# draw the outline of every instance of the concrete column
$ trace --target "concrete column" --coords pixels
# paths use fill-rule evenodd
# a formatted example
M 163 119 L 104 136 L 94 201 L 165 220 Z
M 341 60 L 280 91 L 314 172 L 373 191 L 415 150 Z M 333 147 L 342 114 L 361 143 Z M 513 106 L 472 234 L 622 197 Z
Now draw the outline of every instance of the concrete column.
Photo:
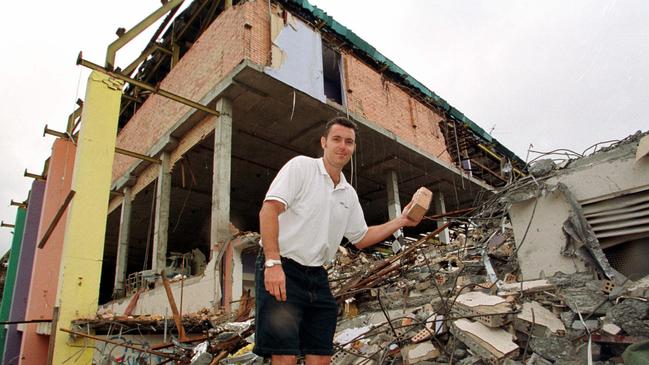
M 386 184 L 388 197 L 387 198 L 388 209 L 389 219 L 391 220 L 397 218 L 401 213 L 402 209 L 400 204 L 398 184 L 398 178 L 396 170 L 389 170 L 386 175 Z
M 230 99 L 220 98 L 216 104 L 216 109 L 221 114 L 216 120 L 214 143 L 212 195 L 211 228 L 210 237 L 212 249 L 216 251 L 220 250 L 222 246 L 231 236 L 229 227 L 230 223 L 230 201 L 231 179 L 231 159 L 232 137 L 232 105 Z
M 109 198 L 116 137 L 123 83 L 99 72 L 93 71 L 88 79 L 72 179 L 72 188 L 76 193 L 67 209 L 68 217 L 65 232 L 56 303 L 58 307 L 58 318 L 55 322 L 56 328 L 52 333 L 54 337 L 52 344 L 52 364 L 60 364 L 73 362 L 79 364 L 90 364 L 95 350 L 94 341 L 71 337 L 68 333 L 62 332 L 61 328 L 69 328 L 72 320 L 80 318 L 91 318 L 96 315 L 99 293 L 99 288 L 104 247 Z
M 121 209 L 117 256 L 115 272 L 114 293 L 121 295 L 125 294 L 125 285 L 127 272 L 127 268 L 129 245 L 129 238 L 131 215 L 131 204 L 132 196 L 130 187 L 124 187 L 123 192 L 123 199 Z
M 161 155 L 161 161 L 156 192 L 156 205 L 154 227 L 152 262 L 152 268 L 156 273 L 160 273 L 166 266 L 166 261 L 168 234 L 169 213 L 170 205 L 171 183 L 170 160 L 170 152 L 163 152 Z
M 435 206 L 435 214 L 442 214 L 446 213 L 445 203 L 443 194 L 441 191 L 437 191 L 433 198 Z M 444 229 L 439 235 L 440 242 L 448 244 L 450 241 L 449 229 Z M 437 220 L 438 227 L 442 226 L 442 225 L 446 224 L 447 220 L 445 218 L 441 218 Z

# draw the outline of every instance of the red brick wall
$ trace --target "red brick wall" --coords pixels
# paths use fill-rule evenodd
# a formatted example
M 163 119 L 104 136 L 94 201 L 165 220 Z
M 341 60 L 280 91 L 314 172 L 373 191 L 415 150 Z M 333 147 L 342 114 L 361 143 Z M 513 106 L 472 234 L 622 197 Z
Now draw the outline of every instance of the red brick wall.
M 245 58 L 262 66 L 270 64 L 270 32 L 268 2 L 263 0 L 251 0 L 227 10 L 216 19 L 161 83 L 162 88 L 195 101 L 202 97 Z M 389 130 L 425 151 L 446 161 L 452 161 L 446 150 L 444 140 L 438 124 L 441 117 L 352 55 L 343 54 L 349 110 Z M 117 146 L 143 154 L 191 108 L 184 105 L 153 94 L 120 132 L 117 139 Z M 113 181 L 122 176 L 135 159 L 116 154 L 113 170 Z
M 229 9 L 221 14 L 208 28 L 161 83 L 161 88 L 195 101 L 200 99 L 226 75 L 244 59 L 244 57 L 258 64 L 267 65 L 270 52 L 268 4 L 264 1 L 257 0 L 247 2 Z M 152 94 L 120 132 L 116 143 L 118 147 L 137 152 L 144 153 L 191 108 L 184 105 L 157 95 Z M 135 159 L 126 156 L 116 155 L 113 168 L 113 181 L 123 175 Z
M 447 151 L 443 135 L 439 127 L 442 117 L 420 102 L 409 95 L 403 90 L 351 54 L 342 54 L 348 106 L 350 112 L 360 115 L 367 119 L 396 134 L 404 140 L 433 155 L 448 162 L 453 162 Z

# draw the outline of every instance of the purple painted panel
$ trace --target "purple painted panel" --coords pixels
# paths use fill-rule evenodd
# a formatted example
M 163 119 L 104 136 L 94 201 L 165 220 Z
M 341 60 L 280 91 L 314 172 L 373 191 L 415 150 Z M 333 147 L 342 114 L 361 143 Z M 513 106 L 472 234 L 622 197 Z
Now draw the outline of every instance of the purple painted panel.
M 25 318 L 26 308 L 32 273 L 32 269 L 37 242 L 37 238 L 44 192 L 45 188 L 45 182 L 35 180 L 32 184 L 32 188 L 29 198 L 23 238 L 22 239 L 20 256 L 13 296 L 13 302 L 9 316 L 9 321 L 23 321 Z M 8 326 L 5 345 L 3 364 L 18 364 L 18 359 L 20 351 L 22 338 L 22 332 L 18 332 L 16 323 Z

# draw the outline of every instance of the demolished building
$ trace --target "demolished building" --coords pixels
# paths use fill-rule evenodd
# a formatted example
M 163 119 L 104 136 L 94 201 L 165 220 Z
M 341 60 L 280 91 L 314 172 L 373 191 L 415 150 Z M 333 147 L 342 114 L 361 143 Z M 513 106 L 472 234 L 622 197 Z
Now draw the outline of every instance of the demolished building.
M 242 363 L 255 360 L 245 339 L 252 332 L 250 289 L 254 286 L 253 261 L 259 248 L 257 215 L 267 187 L 282 164 L 295 155 L 318 156 L 321 127 L 329 118 L 344 114 L 360 125 L 357 151 L 346 173 L 357 191 L 369 225 L 397 215 L 402 204 L 422 185 L 433 191 L 434 216 L 410 232 L 395 255 L 388 243 L 371 253 L 344 252 L 328 267 L 333 288 L 344 309 L 338 331 L 349 330 L 347 339 L 339 339 L 336 363 L 380 363 L 402 357 L 405 363 L 473 358 L 497 363 L 522 356 L 547 356 L 544 346 L 528 339 L 532 334 L 557 335 L 565 330 L 537 306 L 582 312 L 571 303 L 551 298 L 572 290 L 559 273 L 581 275 L 593 266 L 602 277 L 585 274 L 585 282 L 603 278 L 622 289 L 632 282 L 616 282 L 616 274 L 626 270 L 605 257 L 609 248 L 626 246 L 643 232 L 618 232 L 615 245 L 602 247 L 583 229 L 571 236 L 574 254 L 584 247 L 585 261 L 564 254 L 565 237 L 557 235 L 552 251 L 541 240 L 558 232 L 540 229 L 539 216 L 560 220 L 560 229 L 571 216 L 572 200 L 584 207 L 646 189 L 646 159 L 617 167 L 640 174 L 623 192 L 603 189 L 582 194 L 581 184 L 560 180 L 573 169 L 556 170 L 545 177 L 525 177 L 525 163 L 473 122 L 342 25 L 304 0 L 254 1 L 194 1 L 180 13 L 178 0 L 169 1 L 134 29 L 118 31 L 119 39 L 109 46 L 103 67 L 79 56 L 78 63 L 92 70 L 85 99 L 70 117 L 65 133 L 45 129 L 57 138 L 43 173 L 34 177 L 45 182 L 43 199 L 29 200 L 29 206 L 40 207 L 34 256 L 23 324 L 7 335 L 20 336 L 18 358 L 23 364 L 71 361 L 80 363 L 132 361 L 198 363 L 200 357 L 212 363 Z M 140 57 L 122 69 L 113 64 L 115 52 L 153 19 L 164 17 L 163 22 Z M 529 188 L 543 183 L 559 185 L 562 181 L 577 198 L 568 201 L 564 215 L 541 215 L 549 189 Z M 573 161 L 574 173 L 591 170 L 589 162 Z M 530 257 L 554 255 L 540 266 Z M 455 221 L 449 230 L 448 217 L 471 211 Z M 479 304 L 470 307 L 464 288 L 477 300 Z M 512 336 L 509 326 L 529 336 Z M 499 229 L 509 216 L 512 229 Z M 566 259 L 577 264 L 556 267 Z M 571 317 L 567 326 L 583 322 Z M 522 340 L 533 349 L 519 348 Z
M 132 303 L 132 314 L 168 315 L 167 294 L 160 276 L 181 277 L 168 288 L 179 301 L 180 313 L 194 312 L 204 307 L 236 311 L 239 299 L 252 285 L 250 261 L 258 249 L 257 241 L 237 232 L 257 231 L 257 215 L 265 189 L 281 165 L 296 154 L 318 156 L 318 141 L 323 123 L 335 115 L 346 115 L 360 125 L 358 147 L 348 177 L 357 190 L 369 224 L 380 221 L 400 212 L 400 203 L 422 185 L 434 191 L 436 213 L 472 207 L 474 200 L 522 173 L 524 163 L 481 128 L 350 31 L 307 1 L 194 1 L 179 12 L 180 0 L 169 1 L 132 29 L 118 31 L 118 39 L 109 46 L 103 67 L 79 56 L 78 64 L 93 69 L 84 99 L 69 119 L 64 132 L 46 128 L 45 133 L 57 137 L 43 173 L 27 175 L 45 183 L 43 200 L 30 203 L 41 206 L 28 297 L 24 310 L 27 323 L 20 326 L 20 362 L 27 364 L 67 359 L 89 343 L 65 333 L 72 320 L 94 316 L 98 301 L 107 310 L 121 313 Z M 116 51 L 157 19 L 164 19 L 145 50 L 129 65 L 120 68 L 114 63 Z M 430 231 L 445 220 L 425 222 L 418 232 Z M 443 241 L 449 242 L 448 230 L 441 232 Z M 77 359 L 86 359 L 85 350 Z

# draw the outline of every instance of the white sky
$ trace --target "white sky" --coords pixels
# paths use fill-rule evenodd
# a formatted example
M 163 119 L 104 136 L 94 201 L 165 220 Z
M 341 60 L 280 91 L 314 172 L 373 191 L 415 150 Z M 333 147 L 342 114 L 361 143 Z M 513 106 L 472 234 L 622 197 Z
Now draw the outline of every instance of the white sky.
M 524 159 L 530 142 L 538 151 L 566 148 L 580 152 L 596 142 L 622 138 L 637 131 L 649 129 L 649 3 L 644 0 L 609 1 L 575 0 L 455 0 L 403 0 L 398 2 L 383 0 L 311 0 L 467 116 Z M 83 98 L 88 71 L 74 64 L 78 53 L 83 50 L 85 59 L 103 65 L 107 45 L 115 39 L 115 30 L 120 27 L 130 28 L 160 5 L 159 0 L 85 0 L 49 1 L 11 1 L 3 6 L 0 24 L 4 51 L 0 63 L 0 121 L 4 134 L 0 142 L 4 176 L 0 182 L 0 219 L 10 223 L 15 221 L 16 208 L 8 206 L 11 199 L 25 200 L 32 180 L 22 176 L 25 169 L 40 174 L 54 137 L 42 137 L 43 126 L 63 131 L 77 98 Z M 118 53 L 117 65 L 124 66 L 139 53 L 150 36 L 143 35 L 133 46 Z M 11 246 L 11 229 L 2 228 L 0 232 L 0 255 Z

